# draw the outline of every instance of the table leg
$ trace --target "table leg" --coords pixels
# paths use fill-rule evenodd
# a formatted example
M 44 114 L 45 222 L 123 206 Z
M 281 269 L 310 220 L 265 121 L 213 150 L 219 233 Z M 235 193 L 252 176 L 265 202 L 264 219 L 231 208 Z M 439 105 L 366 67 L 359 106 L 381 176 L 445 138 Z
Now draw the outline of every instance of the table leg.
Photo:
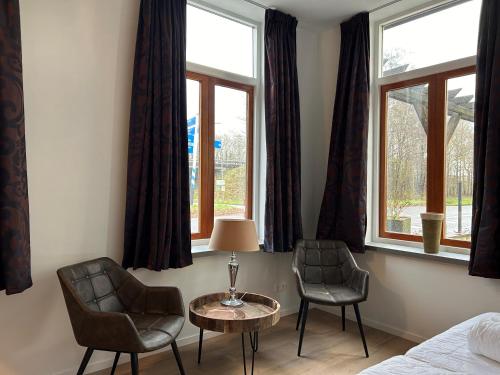
M 255 353 L 257 350 L 256 346 L 257 342 L 257 332 L 254 332 L 254 345 L 252 345 L 252 360 L 251 375 L 253 375 L 254 369 L 254 363 Z
M 255 359 L 255 353 L 257 352 L 258 348 L 258 332 L 256 331 L 252 333 L 250 331 L 249 335 L 250 343 L 252 351 L 252 359 L 251 374 L 253 375 Z M 245 352 L 243 353 L 244 363 L 244 369 L 246 375 L 246 365 Z M 245 351 L 244 340 L 244 333 L 242 333 L 242 343 L 243 351 Z
M 259 336 L 258 335 L 258 331 L 254 331 L 252 336 L 252 333 L 249 333 L 249 335 L 251 346 L 254 352 L 257 352 L 258 350 L 258 340 Z
M 242 344 L 242 351 L 243 357 L 244 373 L 245 375 L 247 374 L 246 369 L 246 364 L 245 347 L 245 337 L 244 333 L 241 334 Z
M 203 328 L 200 328 L 199 338 L 198 355 L 198 364 L 200 364 L 201 360 L 202 347 L 203 337 Z

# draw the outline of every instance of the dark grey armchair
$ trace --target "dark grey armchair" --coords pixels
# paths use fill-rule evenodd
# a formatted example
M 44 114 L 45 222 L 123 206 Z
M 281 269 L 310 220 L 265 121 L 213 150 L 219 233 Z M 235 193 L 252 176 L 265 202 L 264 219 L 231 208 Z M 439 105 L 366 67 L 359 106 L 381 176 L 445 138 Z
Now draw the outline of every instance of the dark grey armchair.
M 298 291 L 301 298 L 301 302 L 297 322 L 296 331 L 301 321 L 301 327 L 298 351 L 298 356 L 301 355 L 302 344 L 309 306 L 310 302 L 324 305 L 341 306 L 342 316 L 342 329 L 345 330 L 345 305 L 353 305 L 366 356 L 369 356 L 360 315 L 358 304 L 366 300 L 368 295 L 368 287 L 369 273 L 359 268 L 345 243 L 341 241 L 321 240 L 299 240 L 295 247 L 293 258 L 293 268 L 296 278 Z
M 94 350 L 99 350 L 116 352 L 111 374 L 115 371 L 121 353 L 130 353 L 131 359 L 132 375 L 138 375 L 138 353 L 150 352 L 171 345 L 181 374 L 185 374 L 175 340 L 184 325 L 184 307 L 180 289 L 173 287 L 149 287 L 144 285 L 119 265 L 109 258 L 100 258 L 61 268 L 57 272 L 64 296 L 76 341 L 87 349 L 77 374 L 82 375 Z

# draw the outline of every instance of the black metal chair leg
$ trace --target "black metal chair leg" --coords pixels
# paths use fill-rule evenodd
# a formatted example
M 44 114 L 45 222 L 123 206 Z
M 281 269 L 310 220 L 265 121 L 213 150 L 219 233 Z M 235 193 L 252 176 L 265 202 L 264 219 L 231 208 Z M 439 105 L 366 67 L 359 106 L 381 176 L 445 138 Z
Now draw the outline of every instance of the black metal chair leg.
M 358 304 L 354 304 L 354 308 L 358 325 L 362 340 L 366 357 L 368 358 L 369 356 L 366 342 L 362 324 L 359 308 Z
M 181 375 L 185 375 L 185 370 L 184 370 L 180 355 L 175 339 L 171 344 L 174 355 Z
M 298 330 L 302 314 L 303 310 L 304 302 L 301 298 L 301 300 L 298 314 L 296 326 L 296 330 Z
M 203 332 L 204 332 L 203 328 L 200 328 L 199 338 L 198 355 L 198 364 L 200 364 L 201 360 L 202 347 L 203 337 Z
M 342 316 L 342 331 L 345 331 L 345 305 L 343 305 L 341 306 Z
M 77 373 L 77 375 L 83 375 L 86 367 L 92 355 L 94 350 L 90 348 L 87 348 Z
M 244 367 L 244 374 L 246 375 L 246 363 L 245 346 L 244 333 L 241 334 L 242 348 L 243 363 Z
M 298 350 L 298 354 L 296 355 L 300 356 L 301 354 L 302 345 L 303 339 L 306 323 L 308 312 L 309 303 L 310 302 L 306 301 L 304 303 L 302 315 L 302 321 L 300 334 Z
M 138 357 L 137 353 L 130 353 L 131 361 L 131 371 L 132 375 L 139 375 L 139 370 Z
M 121 352 L 116 352 L 116 353 L 113 364 L 110 375 L 114 375 L 118 362 L 118 361 L 120 357 Z

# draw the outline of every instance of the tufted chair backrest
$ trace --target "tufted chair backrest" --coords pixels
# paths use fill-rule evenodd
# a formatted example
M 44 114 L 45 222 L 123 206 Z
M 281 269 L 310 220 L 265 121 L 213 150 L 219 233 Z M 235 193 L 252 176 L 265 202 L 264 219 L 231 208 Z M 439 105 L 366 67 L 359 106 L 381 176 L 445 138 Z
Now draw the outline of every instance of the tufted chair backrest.
M 112 260 L 108 258 L 101 258 L 91 261 L 85 262 L 62 268 L 58 272 L 59 277 L 66 287 L 72 290 L 72 294 L 77 298 L 91 310 L 95 311 L 110 312 L 122 312 L 126 309 L 119 296 L 119 290 L 125 282 L 130 276 L 127 271 L 122 268 Z
M 303 283 L 337 285 L 346 283 L 349 279 L 356 265 L 354 260 L 346 244 L 342 241 L 322 240 L 299 240 L 295 247 L 293 260 L 293 264 L 299 272 Z

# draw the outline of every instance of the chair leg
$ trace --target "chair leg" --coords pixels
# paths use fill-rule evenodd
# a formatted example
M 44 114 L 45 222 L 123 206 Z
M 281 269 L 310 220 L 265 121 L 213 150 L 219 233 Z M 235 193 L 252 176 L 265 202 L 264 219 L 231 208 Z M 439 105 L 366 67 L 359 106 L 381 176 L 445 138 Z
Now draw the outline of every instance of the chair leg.
M 175 341 L 174 340 L 171 344 L 174 355 L 181 375 L 185 375 L 185 370 L 184 370 L 180 355 L 178 349 L 177 345 Z
M 304 301 L 304 304 L 302 314 L 302 318 L 300 335 L 299 342 L 298 350 L 298 354 L 297 354 L 300 358 L 301 353 L 303 338 L 306 324 L 308 312 L 309 303 L 308 301 Z
M 86 367 L 93 353 L 94 349 L 88 348 L 87 348 L 81 363 L 79 368 L 77 372 L 77 375 L 83 375 Z
M 366 342 L 362 324 L 359 308 L 358 304 L 354 304 L 354 308 L 358 325 L 362 340 L 366 357 L 368 358 L 369 356 Z
M 343 305 L 341 306 L 342 318 L 342 331 L 345 331 L 345 305 Z
M 115 373 L 116 368 L 118 363 L 118 361 L 120 357 L 121 352 L 116 352 L 116 353 L 113 364 L 110 375 L 114 375 Z
M 131 374 L 134 375 L 139 375 L 139 368 L 138 361 L 138 357 L 137 353 L 130 353 L 131 359 Z
M 304 302 L 301 298 L 301 300 L 298 314 L 296 326 L 296 330 L 298 330 L 302 314 L 303 310 Z

